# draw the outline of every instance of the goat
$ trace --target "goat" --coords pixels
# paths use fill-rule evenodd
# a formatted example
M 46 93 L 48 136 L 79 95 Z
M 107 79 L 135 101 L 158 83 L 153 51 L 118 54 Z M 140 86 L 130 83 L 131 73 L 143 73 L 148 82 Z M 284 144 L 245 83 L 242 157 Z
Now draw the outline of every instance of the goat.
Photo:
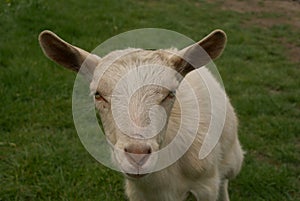
M 132 48 L 114 51 L 101 58 L 82 49 L 69 44 L 50 31 L 43 31 L 39 36 L 39 41 L 44 54 L 52 60 L 61 65 L 76 72 L 80 72 L 81 65 L 91 73 L 90 86 L 91 92 L 94 96 L 95 106 L 99 112 L 106 137 L 113 146 L 112 160 L 118 165 L 125 175 L 125 190 L 130 201 L 184 201 L 191 193 L 198 201 L 229 201 L 228 190 L 228 180 L 234 178 L 240 171 L 243 160 L 243 151 L 239 142 L 237 133 L 238 121 L 229 99 L 220 85 L 209 70 L 205 68 L 211 59 L 215 59 L 221 55 L 225 46 L 227 38 L 225 33 L 221 30 L 216 30 L 197 43 L 180 50 L 175 49 L 159 50 L 147 50 Z M 202 158 L 199 158 L 199 152 L 204 143 L 206 135 L 216 136 L 217 134 L 208 129 L 213 117 L 224 112 L 224 122 L 217 122 L 216 125 L 223 126 L 214 147 L 210 147 L 209 153 Z M 192 143 L 177 160 L 165 167 L 159 169 L 157 163 L 167 158 L 161 159 L 160 151 L 167 147 L 175 139 L 179 129 L 182 134 L 177 140 L 175 147 L 171 151 L 170 156 L 183 149 L 187 141 Z M 196 130 L 192 132 L 190 126 L 196 118 Z M 203 48 L 207 54 L 198 51 L 197 47 Z M 212 100 L 216 110 L 212 112 Z

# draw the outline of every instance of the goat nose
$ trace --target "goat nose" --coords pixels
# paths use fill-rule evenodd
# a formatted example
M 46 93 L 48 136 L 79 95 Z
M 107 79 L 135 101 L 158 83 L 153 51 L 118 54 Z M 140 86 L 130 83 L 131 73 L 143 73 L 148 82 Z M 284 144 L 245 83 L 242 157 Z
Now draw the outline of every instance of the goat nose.
M 147 145 L 132 144 L 128 146 L 124 147 L 125 155 L 130 163 L 135 166 L 140 166 L 144 165 L 149 158 L 152 151 L 151 147 Z

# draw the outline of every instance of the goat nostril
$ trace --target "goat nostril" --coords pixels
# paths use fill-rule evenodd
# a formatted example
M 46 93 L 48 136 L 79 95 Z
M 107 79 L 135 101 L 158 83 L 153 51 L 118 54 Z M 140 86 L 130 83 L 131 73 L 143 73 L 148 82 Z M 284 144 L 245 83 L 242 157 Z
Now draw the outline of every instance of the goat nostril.
M 124 152 L 128 152 L 128 149 L 126 148 L 124 148 Z
M 152 152 L 151 146 L 150 148 L 149 146 L 147 154 L 151 154 Z

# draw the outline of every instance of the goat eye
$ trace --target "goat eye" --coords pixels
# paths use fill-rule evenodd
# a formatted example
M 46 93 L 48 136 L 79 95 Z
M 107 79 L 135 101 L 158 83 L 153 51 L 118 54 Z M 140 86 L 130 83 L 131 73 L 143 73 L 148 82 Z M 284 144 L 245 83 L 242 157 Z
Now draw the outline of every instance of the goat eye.
M 103 100 L 107 102 L 101 95 L 99 92 L 96 92 L 94 95 L 95 99 L 98 101 L 102 101 Z
M 174 98 L 176 93 L 175 91 L 170 91 L 168 95 L 168 98 Z
M 170 91 L 169 94 L 161 101 L 163 102 L 169 99 L 171 99 L 175 97 L 175 91 Z

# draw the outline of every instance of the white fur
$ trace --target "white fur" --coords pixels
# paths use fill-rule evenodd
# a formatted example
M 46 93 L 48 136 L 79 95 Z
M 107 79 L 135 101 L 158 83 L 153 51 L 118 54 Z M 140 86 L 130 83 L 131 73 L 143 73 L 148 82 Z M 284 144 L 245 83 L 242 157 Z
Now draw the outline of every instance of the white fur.
M 193 104 L 190 104 L 193 98 L 188 88 L 192 86 L 198 101 L 200 113 L 200 118 L 197 135 L 192 145 L 182 157 L 176 162 L 167 168 L 138 179 L 126 177 L 126 193 L 131 201 L 182 201 L 187 197 L 188 193 L 192 193 L 198 200 L 215 201 L 219 196 L 219 200 L 228 200 L 227 187 L 227 180 L 235 177 L 240 170 L 243 159 L 243 152 L 240 146 L 237 136 L 237 120 L 233 109 L 228 99 L 223 90 L 207 68 L 201 68 L 188 74 L 184 80 L 190 85 L 182 84 L 177 88 L 177 95 L 181 97 L 181 103 L 175 102 L 169 114 L 168 126 L 162 135 L 163 141 L 150 139 L 146 142 L 154 145 L 158 151 L 160 145 L 162 147 L 167 146 L 174 138 L 179 128 L 177 127 L 182 123 L 180 105 L 184 107 L 191 107 L 191 111 L 195 111 Z M 147 58 L 153 56 L 154 53 L 147 53 L 140 50 L 123 58 L 122 58 L 109 68 L 104 75 L 102 81 L 95 76 L 90 88 L 102 88 L 101 83 L 110 82 L 112 88 L 118 80 L 118 77 L 114 82 L 105 80 L 117 74 L 120 78 L 131 70 L 136 71 L 127 84 L 122 86 L 123 90 L 127 92 L 143 82 L 158 82 L 163 79 L 168 83 L 176 82 L 175 76 L 165 77 L 163 72 L 158 72 L 151 68 L 146 72 L 149 77 L 142 77 L 146 74 L 138 74 L 138 66 L 149 65 L 149 63 L 165 66 L 168 62 L 157 59 L 148 61 Z M 222 134 L 220 139 L 216 146 L 206 158 L 201 160 L 198 157 L 205 135 L 216 135 L 216 133 L 207 133 L 212 116 L 226 111 L 226 117 Z M 111 115 L 102 114 L 102 120 L 106 131 L 114 133 L 110 140 L 115 144 L 118 149 L 122 150 L 126 144 L 130 144 L 133 140 L 120 132 Z M 135 99 L 134 96 L 131 100 L 133 105 L 129 110 L 134 113 L 144 113 L 148 111 L 145 109 L 147 104 L 151 106 L 151 102 L 156 100 L 152 97 L 146 99 L 150 104 L 145 102 L 141 99 Z M 184 124 L 186 130 L 186 134 L 179 142 L 183 142 L 194 136 L 188 131 L 189 123 Z M 218 100 L 216 104 L 217 111 L 213 114 L 211 110 L 211 98 Z M 114 153 L 121 158 L 127 162 L 121 150 L 121 153 Z M 225 100 L 226 107 L 220 103 Z M 99 65 L 99 70 L 103 69 L 103 66 Z M 145 94 L 143 90 L 138 93 Z M 142 102 L 142 107 L 137 106 Z M 122 107 L 126 109 L 126 103 Z M 125 115 L 126 111 L 119 115 Z M 151 160 L 154 164 L 155 159 Z M 105 58 L 102 59 L 106 63 Z M 95 73 L 97 76 L 97 68 Z M 127 121 L 126 125 L 130 125 Z M 121 165 L 123 161 L 119 161 Z
M 126 175 L 126 193 L 130 201 L 184 201 L 191 192 L 198 201 L 228 201 L 229 197 L 227 192 L 228 180 L 234 178 L 240 171 L 243 159 L 243 153 L 238 138 L 237 132 L 238 122 L 234 111 L 224 91 L 208 69 L 199 67 L 208 63 L 209 58 L 215 59 L 222 53 L 226 42 L 226 34 L 220 30 L 216 30 L 195 45 L 188 47 L 181 51 L 175 49 L 150 51 L 139 49 L 129 49 L 115 51 L 102 58 L 88 55 L 86 51 L 68 44 L 50 31 L 45 31 L 40 34 L 39 40 L 44 53 L 52 60 L 76 72 L 83 65 L 86 71 L 82 72 L 85 76 L 93 75 L 90 87 L 92 93 L 99 92 L 106 101 L 100 100 L 95 100 L 96 106 L 100 113 L 102 122 L 107 138 L 114 147 L 112 155 L 114 161 L 125 173 L 136 174 L 151 173 L 145 176 L 137 179 Z M 146 162 L 138 168 L 130 163 L 130 159 L 125 150 L 131 145 L 138 147 L 151 147 L 152 152 Z M 199 69 L 187 74 L 183 73 L 182 68 L 191 71 L 187 64 L 176 55 L 182 55 L 182 51 L 186 57 L 196 64 Z M 158 151 L 162 150 L 172 144 L 174 146 L 168 154 L 160 155 Z M 178 160 L 168 166 L 162 163 L 179 154 Z M 199 160 L 200 148 L 209 154 Z M 198 46 L 203 47 L 210 57 L 196 50 Z M 177 99 L 167 95 L 176 90 Z M 218 130 L 210 128 L 222 128 L 220 136 Z M 181 72 L 185 78 L 180 77 L 177 71 Z M 214 140 L 208 140 L 213 144 L 204 142 L 208 138 Z M 158 164 L 163 166 L 162 170 L 157 168 Z M 187 151 L 181 156 L 180 151 Z M 197 130 L 192 130 L 195 125 Z M 224 120 L 220 117 L 224 114 Z M 150 173 L 154 169 L 157 171 Z

